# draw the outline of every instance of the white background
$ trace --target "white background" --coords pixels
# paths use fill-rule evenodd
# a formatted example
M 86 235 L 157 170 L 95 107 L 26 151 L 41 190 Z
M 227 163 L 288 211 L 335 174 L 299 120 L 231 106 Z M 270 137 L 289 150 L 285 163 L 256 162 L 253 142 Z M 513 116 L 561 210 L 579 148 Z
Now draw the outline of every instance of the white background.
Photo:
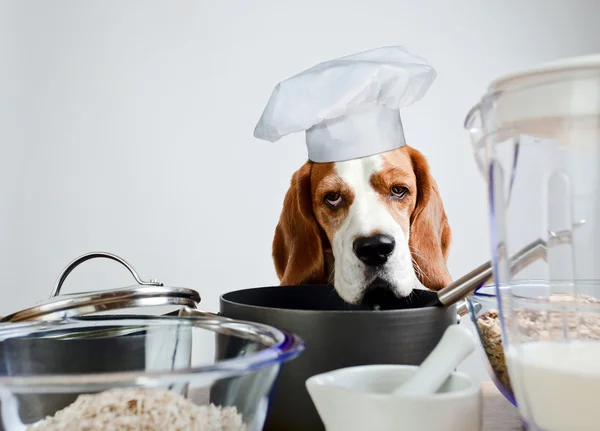
M 168 284 L 197 288 L 203 296 L 203 308 L 216 311 L 220 294 L 234 289 L 277 284 L 270 255 L 272 236 L 291 175 L 307 159 L 302 134 L 271 144 L 253 139 L 252 132 L 275 83 L 322 61 L 376 47 L 400 43 L 431 62 L 439 76 L 426 97 L 403 114 L 408 143 L 427 154 L 442 194 L 455 238 L 448 267 L 456 278 L 489 258 L 485 188 L 474 162 L 467 133 L 461 128 L 466 114 L 496 76 L 556 58 L 600 52 L 600 3 L 594 0 L 489 0 L 389 0 L 349 1 L 334 0 L 78 1 L 43 1 L 5 0 L 0 3 L 0 267 L 2 287 L 1 315 L 46 298 L 58 273 L 74 257 L 93 250 L 111 251 L 129 260 L 145 278 L 155 277 Z M 65 292 L 115 287 L 132 283 L 127 273 L 113 262 L 90 262 L 74 272 L 65 286 Z M 465 363 L 466 370 L 484 377 L 478 356 Z

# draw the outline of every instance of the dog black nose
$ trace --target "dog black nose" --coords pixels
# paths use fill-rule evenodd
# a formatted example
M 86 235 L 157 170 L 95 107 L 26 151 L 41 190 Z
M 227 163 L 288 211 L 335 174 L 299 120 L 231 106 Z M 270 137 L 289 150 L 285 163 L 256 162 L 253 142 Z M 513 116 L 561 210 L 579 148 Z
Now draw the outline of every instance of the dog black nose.
M 388 235 L 380 234 L 375 235 L 366 237 L 360 237 L 354 240 L 353 245 L 353 250 L 356 256 L 365 264 L 371 266 L 377 266 L 385 264 L 387 261 L 389 256 L 394 252 L 395 242 L 394 238 Z

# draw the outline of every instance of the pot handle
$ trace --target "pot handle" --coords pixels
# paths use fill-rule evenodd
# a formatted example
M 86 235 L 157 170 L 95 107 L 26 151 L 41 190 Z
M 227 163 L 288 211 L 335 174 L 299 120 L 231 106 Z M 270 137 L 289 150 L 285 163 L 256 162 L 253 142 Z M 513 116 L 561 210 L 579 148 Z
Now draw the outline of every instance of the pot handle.
M 204 318 L 211 319 L 223 322 L 230 322 L 234 321 L 234 320 L 221 315 L 218 313 L 213 313 L 205 311 L 192 308 L 186 306 L 182 308 L 178 312 L 179 317 L 199 317 Z
M 96 258 L 106 258 L 121 263 L 131 274 L 139 285 L 154 286 L 162 286 L 164 284 L 154 279 L 147 281 L 143 281 L 133 267 L 129 263 L 119 256 L 105 252 L 90 252 L 77 258 L 67 265 L 67 266 L 61 273 L 56 281 L 50 296 L 50 299 L 59 295 L 63 284 L 70 273 L 80 264 L 88 260 Z
M 466 300 L 463 300 L 462 302 L 458 304 L 457 311 L 458 317 L 462 317 L 470 313 L 469 307 Z M 472 301 L 473 311 L 476 315 L 482 309 L 482 305 L 478 302 Z
M 468 309 L 466 303 L 466 301 L 463 301 L 458 304 L 457 309 L 458 319 L 460 322 L 460 318 L 465 315 L 468 314 Z
M 470 313 L 470 308 L 473 307 L 473 311 L 476 315 L 482 310 L 482 306 L 479 302 L 471 301 L 471 307 L 468 305 L 466 299 L 458 303 L 457 312 L 457 324 L 461 324 L 462 317 Z

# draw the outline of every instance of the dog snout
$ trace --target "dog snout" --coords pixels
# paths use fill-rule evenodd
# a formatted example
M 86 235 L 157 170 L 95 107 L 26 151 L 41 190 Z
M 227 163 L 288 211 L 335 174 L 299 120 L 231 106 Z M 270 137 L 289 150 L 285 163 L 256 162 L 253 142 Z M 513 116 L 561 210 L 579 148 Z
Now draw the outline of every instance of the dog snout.
M 383 234 L 375 234 L 377 235 L 359 237 L 354 240 L 353 245 L 353 250 L 358 259 L 368 266 L 379 266 L 385 264 L 390 256 L 393 252 L 395 247 L 395 241 L 392 236 Z

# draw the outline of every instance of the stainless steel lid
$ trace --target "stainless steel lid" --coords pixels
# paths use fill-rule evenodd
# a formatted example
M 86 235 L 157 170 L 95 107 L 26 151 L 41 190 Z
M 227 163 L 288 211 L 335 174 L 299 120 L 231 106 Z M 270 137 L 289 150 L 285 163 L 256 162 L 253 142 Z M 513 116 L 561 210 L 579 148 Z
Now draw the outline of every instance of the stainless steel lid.
M 55 284 L 49 299 L 34 306 L 3 317 L 0 322 L 47 321 L 91 314 L 95 313 L 141 307 L 174 305 L 185 307 L 196 308 L 201 299 L 199 293 L 193 289 L 165 286 L 157 280 L 143 281 L 133 267 L 123 259 L 113 254 L 102 252 L 92 252 L 81 256 L 74 260 L 62 271 Z M 128 269 L 138 284 L 128 287 L 91 292 L 83 292 L 72 294 L 60 295 L 61 288 L 68 275 L 80 264 L 93 258 L 106 258 L 119 262 Z

